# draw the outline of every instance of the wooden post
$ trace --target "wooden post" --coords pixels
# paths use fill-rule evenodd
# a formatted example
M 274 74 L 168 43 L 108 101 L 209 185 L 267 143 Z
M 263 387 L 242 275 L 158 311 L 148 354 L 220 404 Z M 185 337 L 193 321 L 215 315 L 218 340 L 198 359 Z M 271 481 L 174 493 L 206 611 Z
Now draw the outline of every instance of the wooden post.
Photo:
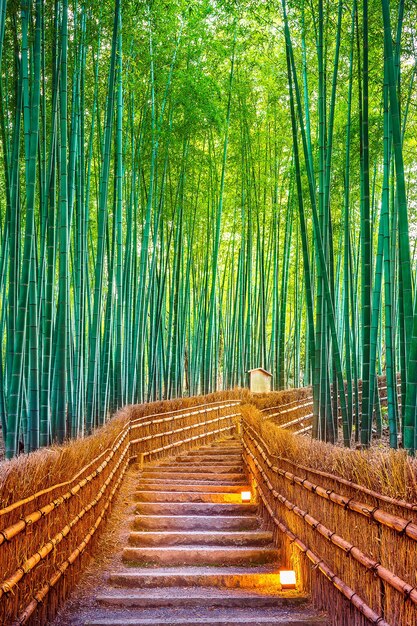
M 142 471 L 143 471 L 144 465 L 144 453 L 139 453 L 138 458 L 139 466 L 139 470 Z

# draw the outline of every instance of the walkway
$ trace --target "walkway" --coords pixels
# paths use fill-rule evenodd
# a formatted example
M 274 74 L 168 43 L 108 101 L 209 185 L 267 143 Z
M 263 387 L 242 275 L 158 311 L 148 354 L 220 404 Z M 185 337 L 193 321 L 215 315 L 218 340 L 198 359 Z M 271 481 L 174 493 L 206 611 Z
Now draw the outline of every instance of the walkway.
M 120 562 L 107 574 L 105 586 L 97 589 L 94 601 L 81 606 L 78 615 L 71 616 L 71 624 L 90 626 L 192 625 L 203 624 L 225 626 L 231 624 L 307 626 L 324 626 L 328 622 L 311 609 L 307 598 L 294 591 L 282 592 L 278 586 L 279 551 L 273 545 L 271 532 L 264 529 L 255 504 L 241 502 L 241 490 L 248 489 L 239 443 L 230 439 L 220 444 L 214 444 L 178 457 L 146 467 L 141 474 L 134 496 L 136 502 L 133 526 Z

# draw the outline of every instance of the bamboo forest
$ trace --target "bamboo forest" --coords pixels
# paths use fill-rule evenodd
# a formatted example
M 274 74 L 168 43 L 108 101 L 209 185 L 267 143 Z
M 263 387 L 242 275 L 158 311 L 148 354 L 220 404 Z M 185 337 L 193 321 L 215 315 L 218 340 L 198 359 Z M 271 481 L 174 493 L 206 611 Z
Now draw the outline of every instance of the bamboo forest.
M 122 406 L 247 387 L 249 370 L 260 367 L 272 373 L 272 390 L 313 386 L 313 438 L 365 448 L 388 432 L 388 446 L 415 452 L 417 441 L 417 159 L 417 4 L 412 0 L 198 0 L 186 1 L 0 0 L 0 116 L 1 138 L 0 213 L 0 407 L 2 432 L 7 457 L 91 433 Z M 387 403 L 381 407 L 378 380 L 386 381 Z

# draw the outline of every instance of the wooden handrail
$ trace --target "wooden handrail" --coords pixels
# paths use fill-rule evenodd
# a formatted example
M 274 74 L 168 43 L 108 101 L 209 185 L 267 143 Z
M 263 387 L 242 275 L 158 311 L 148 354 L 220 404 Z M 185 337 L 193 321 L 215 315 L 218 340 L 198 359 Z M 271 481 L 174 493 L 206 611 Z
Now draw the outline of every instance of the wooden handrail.
M 236 419 L 241 414 L 231 410 L 241 402 L 223 400 L 153 415 L 155 419 L 133 419 L 134 412 L 132 408 L 125 410 L 131 419 L 125 424 L 120 424 L 120 430 L 114 438 L 113 443 L 77 472 L 70 480 L 56 484 L 15 502 L 1 510 L 2 514 L 10 513 L 58 489 L 70 488 L 45 504 L 25 515 L 17 521 L 0 530 L 0 550 L 6 550 L 8 566 L 4 571 L 4 578 L 0 582 L 0 601 L 7 601 L 8 594 L 13 594 L 17 586 L 24 590 L 24 579 L 33 572 L 29 585 L 34 586 L 40 577 L 34 573 L 39 571 L 38 565 L 43 562 L 48 563 L 48 577 L 52 566 L 50 556 L 63 542 L 64 538 L 71 543 L 71 552 L 45 584 L 34 594 L 14 624 L 19 625 L 26 623 L 52 587 L 56 585 L 68 567 L 77 560 L 98 528 L 123 477 L 129 464 L 140 454 L 147 458 L 156 454 L 169 454 L 169 450 L 177 450 L 189 445 L 229 433 L 236 428 Z M 79 510 L 71 506 L 71 519 L 66 518 L 65 505 L 74 500 L 74 495 L 81 500 Z M 84 528 L 80 523 L 89 514 L 94 523 L 79 544 Z M 53 519 L 46 521 L 47 532 L 43 533 L 43 527 L 36 533 L 25 534 L 26 528 L 38 526 L 48 517 Z M 138 429 L 152 428 L 153 432 L 138 438 L 131 435 Z M 25 550 L 8 547 L 11 541 L 18 542 L 20 537 L 25 542 Z M 106 496 L 105 504 L 99 516 L 91 513 Z M 180 428 L 172 428 L 172 424 L 179 420 L 186 421 Z M 25 554 L 25 560 L 21 563 L 14 561 L 21 554 Z M 94 486 L 85 493 L 86 486 Z M 8 607 L 6 603 L 6 614 L 9 618 Z M 170 443 L 164 442 L 168 436 Z M 56 513 L 59 508 L 62 514 Z
M 214 405 L 223 404 L 227 407 L 238 404 L 241 404 L 241 400 L 228 400 L 227 403 L 223 400 L 218 400 L 220 401 L 215 401 L 210 403 L 192 406 L 184 408 L 159 413 L 149 414 L 132 420 L 132 425 L 139 420 L 152 418 L 155 417 L 159 417 L 165 415 L 172 415 L 176 413 L 184 413 L 184 411 L 191 409 L 207 407 L 219 408 Z
M 202 422 L 198 422 L 181 428 L 150 435 L 140 438 L 132 440 L 130 443 L 133 444 L 151 440 L 158 437 L 171 436 L 171 435 L 183 432 L 196 428 L 207 425 L 227 419 L 240 416 L 240 414 L 231 414 L 233 415 L 220 416 L 216 418 Z
M 126 436 L 129 430 L 129 425 L 126 425 L 121 432 L 118 433 L 114 440 L 113 444 L 108 447 L 104 450 L 91 461 L 77 472 L 70 480 L 55 484 L 49 487 L 39 491 L 32 495 L 14 502 L 0 510 L 0 517 L 11 512 L 16 509 L 31 502 L 40 497 L 60 488 L 66 487 L 73 482 L 106 454 L 111 453 L 117 445 L 116 442 L 121 437 Z
M 259 471 L 268 489 L 274 498 L 299 517 L 315 531 L 319 533 L 334 545 L 342 550 L 347 557 L 351 556 L 368 570 L 371 571 L 398 591 L 403 594 L 404 598 L 409 600 L 417 605 L 417 590 L 411 585 L 394 574 L 378 562 L 365 555 L 360 549 L 344 539 L 325 526 L 306 511 L 300 508 L 275 490 L 254 454 L 250 450 L 244 441 L 243 443 L 244 447 Z
M 166 417 L 165 418 L 149 420 L 149 416 L 144 417 L 146 418 L 140 418 L 132 421 L 131 425 L 131 429 L 148 426 L 160 423 L 171 422 L 179 419 L 183 419 L 189 417 L 200 414 L 205 414 L 209 412 L 221 410 L 234 406 L 238 403 L 223 403 L 219 406 L 212 406 L 208 404 L 209 408 L 202 409 L 198 411 L 194 411 L 182 412 L 178 415 Z M 143 419 L 148 420 L 144 422 L 139 421 Z
M 58 568 L 55 573 L 45 585 L 35 594 L 33 598 L 14 623 L 13 626 L 23 626 L 29 619 L 44 600 L 49 592 L 58 582 L 69 566 L 73 564 L 80 555 L 82 554 L 103 520 L 113 498 L 123 479 L 129 464 L 128 461 L 122 470 L 118 479 L 110 493 L 102 510 L 96 521 L 85 536 L 82 541 L 72 552 L 67 558 Z
M 280 466 L 280 462 L 287 462 L 296 467 L 297 463 L 272 454 L 262 437 L 243 416 L 242 420 L 243 456 L 250 475 L 254 491 L 258 494 L 265 515 L 289 540 L 288 550 L 292 544 L 301 551 L 338 591 L 346 597 L 355 609 L 359 610 L 371 623 L 388 626 L 387 620 L 396 615 L 394 622 L 399 623 L 398 609 L 405 620 L 414 615 L 417 605 L 417 592 L 411 572 L 398 564 L 402 577 L 394 573 L 390 552 L 386 547 L 386 533 L 392 531 L 398 549 L 415 550 L 404 541 L 417 541 L 417 524 L 412 520 L 390 513 L 378 506 L 373 506 L 335 492 L 334 488 L 325 488 Z M 334 475 L 301 466 L 308 472 L 314 472 L 358 490 L 393 505 L 405 507 L 409 511 L 416 511 L 415 505 L 379 494 Z M 368 542 L 360 546 L 362 527 L 367 528 L 367 519 L 382 528 L 377 535 L 382 538 L 380 561 L 375 554 L 373 545 L 368 556 Z M 326 509 L 319 501 L 321 497 L 343 508 L 346 512 L 344 516 L 333 515 L 333 528 L 326 525 L 319 519 L 322 514 L 327 520 Z M 360 597 L 362 571 L 370 573 L 376 580 L 364 599 Z M 342 536 L 349 523 L 352 511 L 361 516 L 364 521 L 356 520 L 352 524 L 356 539 L 347 540 Z M 390 587 L 397 600 L 390 611 L 386 606 L 382 614 L 383 598 Z M 309 529 L 297 531 L 300 523 L 287 514 L 288 510 Z M 318 603 L 322 601 L 323 595 L 318 584 Z M 343 563 L 340 559 L 339 553 L 346 556 L 348 560 Z M 355 585 L 358 591 L 346 583 L 355 580 Z M 336 571 L 344 572 L 342 580 Z M 402 608 L 404 601 L 409 603 L 407 608 Z M 306 489 L 309 495 L 303 495 L 302 489 Z M 330 543 L 333 550 L 325 548 Z M 372 601 L 373 608 L 366 603 Z M 314 598 L 314 580 L 312 590 Z M 294 489 L 295 485 L 302 490 Z
M 272 453 L 267 444 L 257 432 L 245 421 L 245 424 L 255 438 L 262 443 L 263 447 L 267 450 L 269 456 L 289 464 L 303 471 L 308 472 L 339 483 L 352 489 L 356 490 L 388 504 L 412 511 L 417 511 L 417 505 L 406 501 L 393 498 L 380 493 L 354 482 L 336 475 L 299 464 L 292 460 Z
M 91 461 L 80 469 L 70 480 L 52 485 L 29 496 L 14 502 L 0 510 L 0 517 L 10 513 L 16 509 L 32 502 L 38 498 L 59 489 L 61 489 L 69 485 L 107 454 L 105 461 L 108 461 L 113 455 L 116 446 L 120 445 L 122 440 L 128 434 L 130 430 L 159 423 L 159 420 L 155 421 L 148 421 L 140 423 L 139 420 L 143 419 L 147 420 L 151 417 L 176 413 L 180 413 L 180 415 L 175 415 L 174 419 L 180 419 L 197 414 L 215 410 L 219 410 L 240 404 L 240 400 L 233 400 L 226 403 L 224 400 L 210 403 L 206 405 L 195 405 L 199 408 L 206 406 L 209 407 L 208 411 L 192 411 L 182 409 L 168 412 L 150 415 L 135 419 L 125 426 L 121 432 L 115 437 L 114 442 Z M 2 532 L 0 529 L 0 545 L 5 540 L 1 538 Z M 165 418 L 160 422 L 167 421 L 172 421 L 171 418 Z M 121 441 L 117 442 L 118 438 Z
M 258 483 L 257 490 L 268 513 L 275 526 L 289 538 L 291 543 L 299 549 L 327 579 L 335 588 L 345 596 L 354 607 L 358 610 L 373 624 L 380 626 L 390 626 L 387 622 L 361 599 L 360 596 L 333 572 L 323 559 L 316 554 L 295 534 L 280 520 L 277 518 L 269 504 L 267 499 L 260 485 Z

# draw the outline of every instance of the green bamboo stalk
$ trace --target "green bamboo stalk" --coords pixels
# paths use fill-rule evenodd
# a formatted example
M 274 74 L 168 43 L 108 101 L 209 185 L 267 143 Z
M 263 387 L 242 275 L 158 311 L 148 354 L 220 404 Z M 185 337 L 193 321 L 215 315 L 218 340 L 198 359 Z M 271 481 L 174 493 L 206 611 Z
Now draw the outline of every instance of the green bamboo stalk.
M 107 205 L 111 144 L 113 125 L 114 99 L 118 32 L 120 17 L 120 0 L 115 0 L 115 7 L 110 65 L 108 81 L 106 121 L 105 133 L 103 166 L 101 174 L 98 213 L 97 256 L 95 263 L 95 277 L 93 315 L 91 327 L 89 333 L 89 357 L 88 366 L 87 399 L 86 431 L 90 433 L 95 423 L 95 410 L 97 398 L 99 342 L 100 338 L 103 283 L 103 272 L 107 223 Z

